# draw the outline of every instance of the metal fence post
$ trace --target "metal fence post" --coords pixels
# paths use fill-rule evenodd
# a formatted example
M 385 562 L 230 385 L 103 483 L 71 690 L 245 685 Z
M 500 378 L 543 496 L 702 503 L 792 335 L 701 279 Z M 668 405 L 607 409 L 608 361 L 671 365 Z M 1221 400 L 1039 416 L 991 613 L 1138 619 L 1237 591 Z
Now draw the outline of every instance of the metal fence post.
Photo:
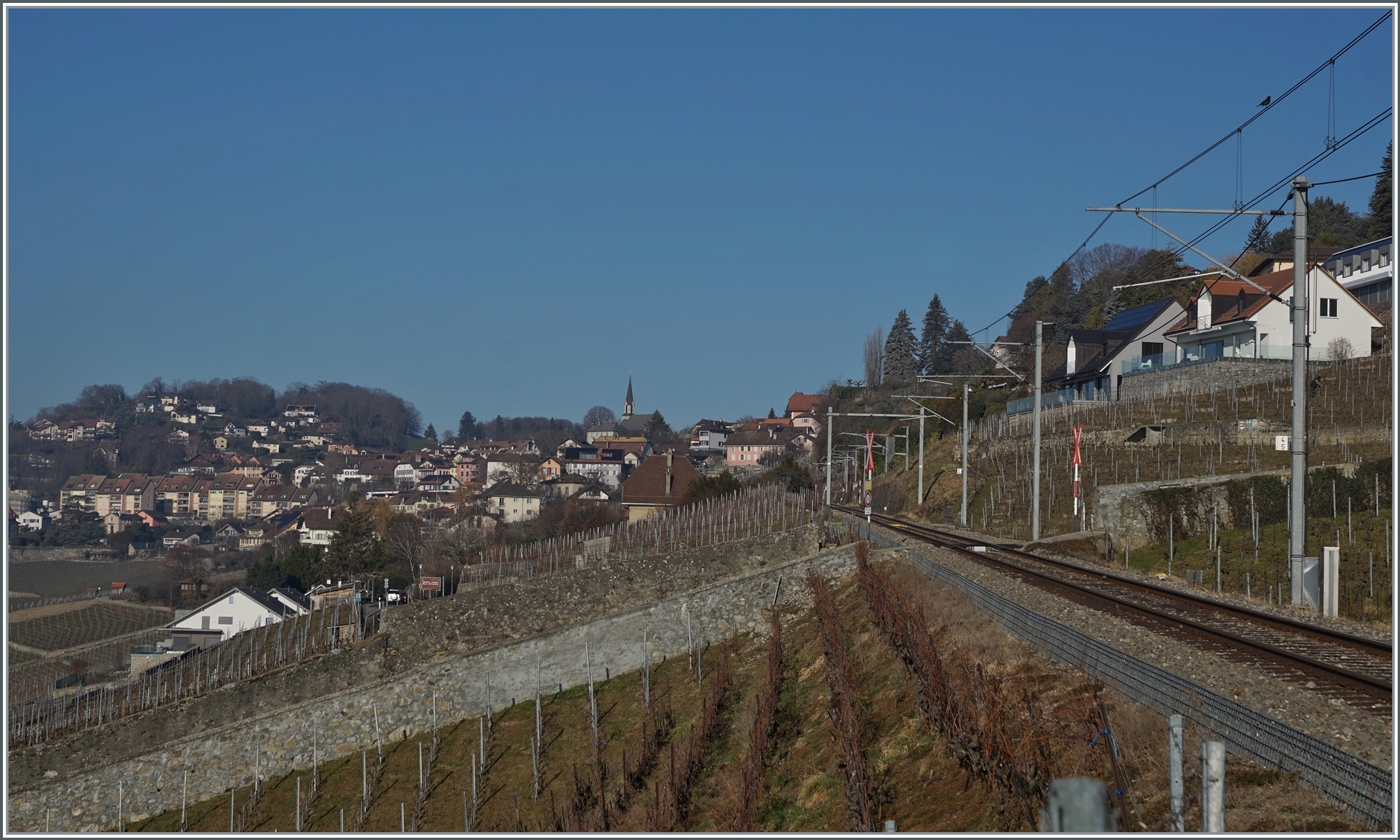
M 1202 812 L 1202 831 L 1206 833 L 1224 833 L 1225 751 L 1224 741 L 1204 741 L 1201 746 L 1201 766 L 1202 788 L 1201 798 Z
M 1172 831 L 1184 833 L 1184 823 L 1183 724 L 1182 715 L 1174 714 L 1169 717 L 1170 781 L 1170 798 L 1172 821 Z
M 1053 780 L 1050 785 L 1045 808 L 1041 813 L 1041 828 L 1042 832 L 1067 833 L 1104 833 L 1114 831 L 1107 790 L 1103 782 L 1096 779 L 1076 777 Z

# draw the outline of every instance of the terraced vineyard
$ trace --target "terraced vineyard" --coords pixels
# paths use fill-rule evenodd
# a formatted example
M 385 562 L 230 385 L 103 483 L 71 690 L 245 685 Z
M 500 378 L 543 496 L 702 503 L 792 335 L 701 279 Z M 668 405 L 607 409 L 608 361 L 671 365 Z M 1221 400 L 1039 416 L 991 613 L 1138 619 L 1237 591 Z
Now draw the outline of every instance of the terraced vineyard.
M 1127 790 L 1122 806 L 1127 828 L 1163 830 L 1168 809 L 1165 722 L 1153 713 L 1115 698 L 1077 673 L 1037 657 L 973 610 L 965 600 L 924 578 L 904 560 L 891 560 L 846 581 L 812 581 L 800 605 L 784 609 L 781 633 L 741 637 L 628 674 L 595 674 L 596 683 L 536 698 L 516 698 L 491 721 L 468 719 L 393 743 L 320 762 L 319 767 L 260 782 L 189 806 L 183 817 L 189 831 L 448 832 L 471 831 L 842 831 L 895 821 L 900 831 L 1033 830 L 1048 779 L 1074 775 L 1097 777 L 1117 789 L 1109 749 L 1099 732 L 1109 720 Z M 1227 823 L 1232 831 L 1355 830 L 1338 812 L 1285 776 L 1231 758 L 1227 773 Z M 125 830 L 168 832 L 182 828 L 178 810 L 133 821 Z M 1196 755 L 1198 734 L 1188 733 L 1187 755 Z M 1199 825 L 1198 809 L 1186 824 Z
M 165 624 L 173 618 L 173 612 L 169 610 L 140 607 L 130 607 L 102 601 L 92 601 L 79 608 L 59 613 L 11 623 L 9 629 L 9 638 L 12 643 L 48 651 L 57 651 L 81 646 Z

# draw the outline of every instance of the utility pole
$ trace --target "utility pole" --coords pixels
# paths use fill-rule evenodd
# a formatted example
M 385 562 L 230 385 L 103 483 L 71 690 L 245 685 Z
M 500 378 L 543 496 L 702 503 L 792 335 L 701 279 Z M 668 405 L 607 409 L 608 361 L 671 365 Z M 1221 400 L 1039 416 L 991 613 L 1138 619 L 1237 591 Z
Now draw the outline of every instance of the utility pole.
M 1042 367 L 1043 322 L 1037 319 L 1035 326 L 1034 416 L 1033 449 L 1033 481 L 1031 531 L 1031 542 L 1038 541 L 1040 537 L 1040 471 L 1041 425 Z
M 968 498 L 968 402 L 969 386 L 968 381 L 963 381 L 963 407 L 961 443 L 961 459 L 962 463 L 961 476 L 961 489 L 962 493 L 961 506 L 961 526 L 967 528 Z
M 918 480 L 919 484 L 917 496 L 918 506 L 922 507 L 924 495 L 924 436 L 925 432 L 924 421 L 924 417 L 925 409 L 921 404 L 919 417 L 920 431 L 920 444 L 918 470 Z
M 831 473 L 832 469 L 831 460 L 833 454 L 832 445 L 832 437 L 833 409 L 829 404 L 828 408 L 827 439 L 826 455 L 827 453 L 825 501 L 825 505 L 829 508 L 831 504 Z
M 1306 479 L 1306 415 L 1308 393 L 1307 370 L 1308 342 L 1307 332 L 1308 304 L 1306 293 L 1307 263 L 1307 199 L 1310 183 L 1303 175 L 1292 181 L 1294 196 L 1294 254 L 1292 316 L 1293 323 L 1292 394 L 1290 512 L 1289 535 L 1292 605 L 1297 606 L 1303 603 L 1303 565 L 1306 535 L 1305 483 Z

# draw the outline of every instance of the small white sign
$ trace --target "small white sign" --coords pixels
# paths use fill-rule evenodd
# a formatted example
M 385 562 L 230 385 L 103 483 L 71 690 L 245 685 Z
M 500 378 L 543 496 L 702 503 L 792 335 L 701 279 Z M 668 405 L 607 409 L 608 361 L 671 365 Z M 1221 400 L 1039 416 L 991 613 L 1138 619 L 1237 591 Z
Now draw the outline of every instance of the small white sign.
M 957 476 L 962 474 L 962 468 L 958 467 L 960 468 L 956 468 L 956 472 Z
M 1275 438 L 1275 447 L 1277 451 L 1289 451 L 1290 435 L 1277 435 Z

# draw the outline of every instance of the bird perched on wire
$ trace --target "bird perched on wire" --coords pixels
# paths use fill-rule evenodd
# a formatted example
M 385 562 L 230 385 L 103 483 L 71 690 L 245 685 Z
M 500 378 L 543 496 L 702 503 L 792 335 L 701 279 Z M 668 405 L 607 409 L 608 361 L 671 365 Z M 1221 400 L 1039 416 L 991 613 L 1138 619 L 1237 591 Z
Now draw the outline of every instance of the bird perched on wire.
M 1264 107 L 1269 105 L 1272 98 L 1270 94 L 1261 102 L 1260 102 L 1258 107 Z

